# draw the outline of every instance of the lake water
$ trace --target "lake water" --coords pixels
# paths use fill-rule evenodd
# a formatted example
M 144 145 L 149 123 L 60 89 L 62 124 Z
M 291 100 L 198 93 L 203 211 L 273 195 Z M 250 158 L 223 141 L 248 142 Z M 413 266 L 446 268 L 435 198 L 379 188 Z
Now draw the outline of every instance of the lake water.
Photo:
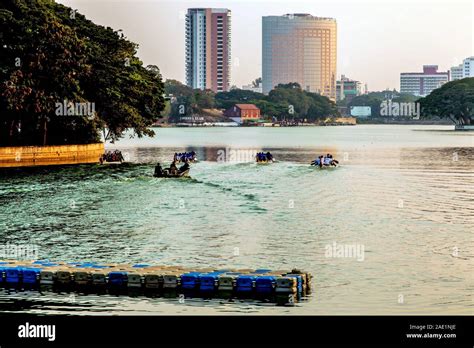
M 259 303 L 255 301 L 187 300 L 183 304 L 174 299 L 106 296 L 0 291 L 0 311 L 26 311 L 36 313 L 91 314 L 326 314 L 473 314 L 474 272 L 474 138 L 472 133 L 451 131 L 452 127 L 430 126 L 359 125 L 351 127 L 231 128 L 157 128 L 155 138 L 124 139 L 107 148 L 119 148 L 131 163 L 120 166 L 89 165 L 0 173 L 0 239 L 2 243 L 38 245 L 38 257 L 57 261 L 140 262 L 197 267 L 218 267 L 290 269 L 299 267 L 314 275 L 313 294 L 292 308 Z M 173 152 L 197 151 L 200 162 L 192 165 L 191 179 L 177 180 L 152 178 L 155 162 L 169 163 Z M 334 170 L 320 170 L 308 165 L 317 155 L 330 152 L 341 162 Z M 278 162 L 270 165 L 257 165 L 246 160 L 259 150 L 271 150 Z M 330 257 L 329 248 L 354 245 L 361 253 L 356 257 Z

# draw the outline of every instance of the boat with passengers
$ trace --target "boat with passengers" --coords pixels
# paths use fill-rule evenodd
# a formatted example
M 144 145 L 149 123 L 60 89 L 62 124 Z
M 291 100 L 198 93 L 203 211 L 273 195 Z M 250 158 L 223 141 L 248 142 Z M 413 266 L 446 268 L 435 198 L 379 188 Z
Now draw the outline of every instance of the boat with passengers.
M 155 166 L 154 177 L 161 178 L 176 178 L 189 177 L 190 166 L 187 162 L 182 165 L 182 166 L 178 168 L 176 164 L 178 163 L 174 161 L 170 164 L 169 168 L 162 169 L 160 162 Z
M 195 151 L 190 151 L 192 152 L 176 153 L 175 153 L 173 157 L 173 161 L 176 161 L 176 163 L 185 163 L 189 162 L 194 163 L 198 162 Z
M 270 152 L 258 152 L 255 157 L 257 165 L 258 164 L 267 164 L 275 162 L 275 160 L 273 156 Z
M 340 162 L 333 158 L 332 154 L 327 154 L 325 155 L 319 155 L 316 159 L 312 161 L 310 165 L 313 166 L 321 168 L 319 169 L 323 169 L 336 168 Z

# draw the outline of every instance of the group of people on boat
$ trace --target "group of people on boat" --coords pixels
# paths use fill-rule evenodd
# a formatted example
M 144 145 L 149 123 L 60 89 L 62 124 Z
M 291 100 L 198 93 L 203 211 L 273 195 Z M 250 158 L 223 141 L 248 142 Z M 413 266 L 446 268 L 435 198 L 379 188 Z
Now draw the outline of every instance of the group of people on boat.
M 121 152 L 122 151 L 116 150 L 114 151 L 108 151 L 103 154 L 99 159 L 101 164 L 105 162 L 120 162 L 120 163 L 124 161 L 124 158 Z
M 196 152 L 194 151 L 190 151 L 192 152 L 176 153 L 174 154 L 173 161 L 185 163 L 190 162 L 195 162 L 196 160 Z
M 185 172 L 189 171 L 190 167 L 189 163 L 186 161 L 183 165 L 178 168 L 177 165 L 177 161 L 173 161 L 170 165 L 169 168 L 163 169 L 160 163 L 159 163 L 155 166 L 154 177 L 167 177 L 174 176 L 174 177 L 183 175 Z
M 312 165 L 319 166 L 321 169 L 324 165 L 324 167 L 328 167 L 332 166 L 335 167 L 337 166 L 339 162 L 333 158 L 333 155 L 328 153 L 329 154 L 323 155 L 318 156 L 311 164 Z
M 256 155 L 256 162 L 271 162 L 274 160 L 273 155 L 269 152 L 258 152 Z

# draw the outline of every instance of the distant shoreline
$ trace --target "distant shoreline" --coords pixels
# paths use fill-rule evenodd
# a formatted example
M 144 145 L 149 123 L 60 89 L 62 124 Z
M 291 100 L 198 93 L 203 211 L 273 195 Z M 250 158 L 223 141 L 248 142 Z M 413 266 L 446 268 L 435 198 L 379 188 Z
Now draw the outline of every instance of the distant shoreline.
M 239 125 L 230 123 L 200 124 L 157 124 L 150 127 L 155 128 L 201 128 L 224 127 L 249 128 L 262 127 L 268 128 L 293 127 L 317 127 L 340 126 L 374 125 L 412 125 L 453 126 L 454 131 L 454 124 L 449 122 L 425 121 L 394 121 L 386 122 L 368 121 L 354 124 L 347 124 L 343 123 L 339 124 L 335 123 L 321 124 L 314 123 L 314 124 L 283 125 L 278 124 L 244 125 Z

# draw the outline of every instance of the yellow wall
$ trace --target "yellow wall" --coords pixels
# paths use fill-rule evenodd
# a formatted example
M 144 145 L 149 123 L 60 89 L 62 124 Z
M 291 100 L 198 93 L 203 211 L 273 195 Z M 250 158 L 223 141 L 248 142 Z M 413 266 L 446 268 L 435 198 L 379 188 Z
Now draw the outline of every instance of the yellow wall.
M 336 117 L 334 121 L 337 123 L 351 124 L 353 125 L 357 124 L 356 118 L 354 117 L 338 117 L 337 119 Z
M 100 157 L 104 152 L 104 143 L 96 143 L 98 144 L 76 145 L 44 146 L 10 147 L 0 147 L 0 167 L 15 167 L 38 166 L 73 164 L 88 163 L 98 163 Z

